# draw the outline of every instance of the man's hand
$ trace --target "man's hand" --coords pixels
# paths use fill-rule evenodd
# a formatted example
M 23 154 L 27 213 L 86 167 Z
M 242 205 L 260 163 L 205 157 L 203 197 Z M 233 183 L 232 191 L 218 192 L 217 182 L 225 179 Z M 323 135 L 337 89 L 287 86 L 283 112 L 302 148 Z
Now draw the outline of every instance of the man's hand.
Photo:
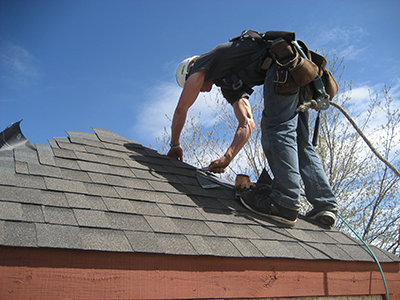
M 178 159 L 178 160 L 183 161 L 183 150 L 181 146 L 177 147 L 172 147 L 167 154 L 167 156 Z
M 208 168 L 208 169 L 210 172 L 219 173 L 223 173 L 225 172 L 225 168 L 230 164 L 231 160 L 227 157 L 224 154 L 224 156 L 212 162 L 211 163 Z

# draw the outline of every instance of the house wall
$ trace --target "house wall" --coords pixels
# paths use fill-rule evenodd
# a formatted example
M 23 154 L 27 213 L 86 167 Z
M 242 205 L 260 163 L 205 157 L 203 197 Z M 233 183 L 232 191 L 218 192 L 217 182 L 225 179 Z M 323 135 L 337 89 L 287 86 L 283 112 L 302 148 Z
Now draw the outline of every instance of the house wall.
M 368 295 L 385 295 L 385 289 L 377 266 L 373 263 L 330 261 L 308 261 L 284 259 L 238 258 L 191 256 L 178 256 L 159 254 L 119 253 L 73 250 L 0 247 L 0 299 L 75 299 L 198 299 L 211 298 L 216 299 L 288 297 L 351 296 Z M 382 263 L 389 290 L 391 300 L 400 300 L 400 278 L 399 263 Z

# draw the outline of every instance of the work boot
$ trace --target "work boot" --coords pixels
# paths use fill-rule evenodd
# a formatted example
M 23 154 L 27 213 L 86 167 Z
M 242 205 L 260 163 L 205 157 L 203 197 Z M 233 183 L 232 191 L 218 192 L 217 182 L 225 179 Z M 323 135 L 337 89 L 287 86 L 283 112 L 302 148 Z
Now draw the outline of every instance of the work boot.
M 318 211 L 312 210 L 306 214 L 306 218 L 308 218 L 312 220 L 314 220 L 324 225 L 331 227 L 333 226 L 336 220 L 337 211 Z
M 285 225 L 294 226 L 297 220 L 298 213 L 296 210 L 292 210 L 285 208 L 278 204 L 270 197 L 271 191 L 270 187 L 265 185 L 257 186 L 257 188 L 243 191 L 240 194 L 240 200 L 243 205 L 248 209 L 258 214 L 269 218 Z

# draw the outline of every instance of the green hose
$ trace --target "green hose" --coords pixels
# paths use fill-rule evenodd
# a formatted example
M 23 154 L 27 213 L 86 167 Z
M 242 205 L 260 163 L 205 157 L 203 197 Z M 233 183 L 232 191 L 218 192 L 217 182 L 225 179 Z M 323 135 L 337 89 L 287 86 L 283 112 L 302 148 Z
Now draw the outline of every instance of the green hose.
M 353 229 L 338 213 L 337 215 L 343 222 L 359 239 L 366 247 L 369 251 L 373 258 L 377 264 L 379 268 L 383 281 L 385 287 L 386 295 L 386 300 L 390 300 L 389 295 L 388 289 L 383 271 L 380 264 L 378 260 L 371 249 L 370 248 L 365 242 Z

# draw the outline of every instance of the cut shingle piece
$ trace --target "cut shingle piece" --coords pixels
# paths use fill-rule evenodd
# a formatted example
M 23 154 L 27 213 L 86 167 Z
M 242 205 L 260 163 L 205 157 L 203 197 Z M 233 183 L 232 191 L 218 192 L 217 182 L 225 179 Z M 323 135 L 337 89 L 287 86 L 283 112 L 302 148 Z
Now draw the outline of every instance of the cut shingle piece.
M 133 250 L 124 232 L 119 230 L 115 230 L 94 228 L 81 228 L 80 232 L 83 246 L 81 248 L 88 250 L 108 251 L 117 252 L 132 252 Z
M 130 168 L 129 167 L 125 167 L 109 165 L 108 164 L 109 168 L 109 174 L 111 174 L 124 177 L 134 178 L 135 176 L 132 172 Z
M 115 189 L 120 197 L 125 199 L 138 200 L 142 200 L 136 195 L 143 195 L 143 191 L 146 189 L 152 191 L 154 191 L 150 185 L 148 185 L 148 183 L 144 181 L 137 181 L 138 185 L 136 188 L 116 187 L 115 188 Z M 158 192 L 157 195 L 159 194 Z
M 100 162 L 98 155 L 90 153 L 78 151 L 74 151 L 75 155 L 77 158 L 79 160 L 91 162 L 98 163 Z
M 104 174 L 110 174 L 110 167 L 101 163 L 97 163 L 84 161 L 77 161 L 77 163 L 79 166 L 81 170 L 87 171 Z
M 106 137 L 113 140 L 118 140 L 127 142 L 131 142 L 132 144 L 136 143 L 122 136 L 117 134 L 112 131 L 105 129 L 98 128 L 96 127 L 92 127 L 93 131 L 96 133 L 97 137 L 101 140 L 101 137 L 105 138 Z
M 311 255 L 313 259 L 329 260 L 330 259 L 340 259 L 340 256 L 335 253 L 335 251 L 332 251 L 332 245 L 325 245 L 322 243 L 303 243 L 302 246 L 304 249 L 306 251 Z
M 1 150 L 0 153 L 0 172 L 3 174 L 13 174 L 15 171 L 15 163 L 12 150 Z M 1 184 L 1 180 L 0 182 Z
M 12 151 L 14 151 L 14 155 L 15 161 L 19 161 L 26 162 L 34 164 L 39 164 L 39 159 L 36 150 L 28 148 L 17 148 Z
M 54 178 L 44 177 L 45 183 L 48 190 L 58 191 L 69 192 L 75 193 L 88 194 L 88 190 L 86 188 L 84 183 L 77 181 L 76 181 L 61 179 Z
M 157 181 L 149 180 L 148 182 L 154 189 L 154 190 L 158 191 L 174 193 L 185 193 L 186 195 L 187 191 L 186 189 L 183 185 L 177 184 L 170 184 L 167 182 Z
M 176 234 L 155 233 L 155 238 L 157 242 L 163 250 L 163 253 L 169 254 L 182 255 L 196 255 L 197 253 L 188 240 L 184 235 Z
M 24 221 L 29 222 L 42 223 L 44 222 L 44 218 L 43 214 L 42 207 L 41 205 L 29 204 L 22 204 L 23 216 Z
M 102 184 L 92 183 L 84 183 L 84 185 L 89 195 L 96 196 L 107 197 L 111 197 L 118 198 L 118 194 L 114 187 L 112 186 Z
M 208 227 L 206 223 L 202 222 L 203 221 L 195 220 L 179 219 L 173 218 L 172 221 L 175 225 L 178 230 L 177 232 L 180 233 L 187 235 L 192 235 L 211 236 L 215 236 L 215 233 Z
M 296 253 L 291 253 L 281 242 L 277 241 L 273 241 L 257 239 L 252 239 L 251 241 L 255 246 L 264 256 L 274 258 L 294 258 L 296 257 Z
M 30 174 L 34 175 L 38 175 L 42 176 L 59 178 L 63 178 L 63 174 L 61 172 L 60 168 L 58 167 L 49 166 L 36 164 L 28 163 L 28 169 Z
M 69 225 L 78 225 L 76 219 L 72 210 L 68 208 L 67 208 L 45 206 L 43 208 L 43 212 L 44 218 L 46 223 L 54 224 Z
M 211 249 L 214 256 L 236 257 L 242 257 L 242 255 L 240 252 L 228 238 L 221 237 L 217 237 L 203 236 L 203 239 L 206 245 Z
M 223 210 L 226 209 L 230 210 L 228 206 L 224 205 L 223 202 L 220 201 L 221 199 L 213 197 L 193 196 L 192 197 L 192 198 L 197 200 L 196 201 L 197 206 L 204 208 L 208 208 L 217 210 L 219 209 Z
M 207 243 L 204 239 L 203 236 L 197 235 L 186 235 L 186 237 L 193 247 L 196 252 L 200 255 L 204 255 L 211 256 L 216 254 L 212 249 Z
M 53 147 L 54 155 L 54 156 L 60 158 L 71 159 L 76 160 L 77 158 L 75 152 L 76 151 L 66 149 L 54 148 Z
M 55 149 L 59 149 L 59 147 L 57 143 L 54 139 L 48 139 L 48 142 L 50 146 L 51 146 L 53 150 Z
M 299 241 L 308 242 L 317 242 L 317 241 L 313 235 L 313 233 L 309 231 L 301 230 L 296 227 L 286 231 L 295 239 Z
M 179 218 L 181 217 L 177 210 L 175 209 L 175 205 L 164 204 L 160 203 L 161 204 L 157 204 L 157 205 L 167 217 Z
M 129 166 L 125 160 L 119 156 L 120 157 L 112 156 L 104 156 L 97 155 L 97 157 L 101 163 L 106 164 L 112 166 L 129 167 Z
M 72 138 L 88 140 L 89 141 L 100 141 L 95 133 L 87 132 L 68 131 L 66 131 L 66 132 L 69 136 L 70 140 L 72 140 Z
M 156 203 L 152 203 L 144 201 L 130 201 L 134 211 L 134 213 L 145 216 L 165 216 L 164 214 L 157 205 Z
M 70 135 L 70 139 L 71 143 L 82 145 L 86 147 L 87 146 L 89 146 L 99 148 L 103 147 L 102 143 L 99 139 L 98 140 L 96 135 L 94 135 L 96 139 L 95 141 L 94 139 L 82 138 L 73 136 L 71 137 Z
M 40 164 L 45 165 L 55 166 L 54 154 L 53 150 L 51 146 L 45 145 L 35 144 L 37 151 L 38 156 Z
M 14 170 L 14 173 L 0 173 L 0 184 L 6 186 L 13 186 L 26 188 L 39 189 L 46 189 L 45 183 L 42 177 L 38 176 L 32 176 L 25 174 L 16 174 Z
M 132 169 L 133 174 L 138 178 L 140 178 L 148 180 L 163 181 L 167 181 L 167 179 L 163 176 L 158 173 L 153 169 Z
M 241 238 L 229 238 L 229 240 L 240 252 L 243 256 L 244 257 L 263 257 L 263 254 L 246 238 L 247 239 Z
M 1 186 L 0 200 L 4 201 L 8 201 L 22 203 L 33 203 L 42 204 L 42 191 L 40 190 L 25 188 L 10 186 Z
M 271 226 L 265 227 L 267 226 L 250 226 L 251 229 L 259 235 L 262 239 L 269 240 L 290 241 L 294 241 L 293 236 L 289 233 L 287 228 L 278 228 Z
M 348 245 L 340 244 L 342 245 L 338 245 L 338 247 L 348 254 L 351 257 L 357 257 L 359 260 L 364 261 L 369 261 L 373 262 L 374 260 L 372 256 L 369 252 L 366 247 L 359 245 Z
M 143 232 L 129 231 L 125 231 L 125 234 L 129 241 L 132 248 L 134 252 L 155 253 L 165 253 L 165 251 L 162 244 L 157 242 L 157 235 L 153 232 Z
M 200 209 L 196 207 L 186 206 L 176 206 L 175 209 L 181 218 L 188 219 L 196 220 L 200 220 L 204 221 L 206 220 L 204 216 L 200 211 Z
M 166 217 L 146 216 L 145 217 L 145 218 L 153 230 L 154 232 L 169 233 L 177 233 L 179 232 L 177 227 L 174 223 L 171 218 Z
M 80 226 L 89 227 L 106 228 L 110 228 L 110 224 L 108 219 L 106 216 L 104 211 L 93 210 L 81 209 L 73 209 L 74 214 L 79 225 Z
M 54 159 L 57 166 L 62 168 L 76 170 L 82 170 L 78 164 L 77 160 L 67 159 L 57 157 Z
M 193 198 L 188 196 L 189 195 L 181 194 L 167 194 L 167 196 L 171 199 L 173 203 L 180 205 L 191 206 L 197 206 L 196 202 Z
M 40 200 L 36 203 L 40 203 L 44 205 L 53 206 L 65 207 L 69 207 L 69 205 L 67 201 L 65 193 L 62 191 L 41 191 L 41 192 L 38 199 L 36 200 Z
M 108 184 L 108 182 L 105 177 L 105 175 L 99 173 L 87 172 L 88 175 L 93 183 L 104 184 Z
M 280 244 L 285 248 L 287 252 L 291 253 L 292 257 L 298 259 L 308 260 L 312 260 L 313 256 L 303 247 L 301 246 L 306 243 L 295 241 L 281 241 Z
M 29 174 L 28 163 L 26 162 L 15 161 L 15 173 L 20 174 L 30 175 Z
M 92 146 L 85 144 L 84 146 L 87 153 L 94 154 L 101 156 L 102 156 L 106 155 L 106 151 L 108 151 L 104 149 L 104 145 L 100 142 L 99 141 L 98 146 Z
M 151 228 L 143 216 L 134 214 L 125 214 L 109 212 L 106 212 L 106 218 L 107 218 L 112 229 L 118 229 L 134 231 L 152 231 Z
M 9 220 L 23 221 L 23 215 L 22 204 L 14 202 L 10 202 L 0 201 L 0 219 L 2 220 L 6 220 L 11 221 Z
M 0 221 L 0 240 L 1 244 L 5 246 L 22 247 L 38 247 L 37 239 L 36 228 L 34 223 L 19 222 L 5 221 Z
M 104 202 L 102 197 L 98 196 L 85 195 L 81 194 L 69 193 L 65 193 L 65 194 L 69 207 L 72 208 L 92 209 L 97 210 L 106 210 L 106 206 Z
M 68 139 L 68 142 L 61 141 L 57 141 L 59 148 L 64 149 L 70 150 L 83 152 L 85 151 L 85 147 L 83 145 L 75 144 L 71 143 Z
M 88 173 L 83 171 L 77 170 L 65 169 L 61 168 L 61 173 L 64 179 L 67 179 L 73 181 L 88 182 L 92 182 L 92 181 Z
M 82 239 L 81 230 L 79 227 L 71 226 L 66 226 L 50 224 L 38 224 L 36 225 L 38 245 L 40 247 L 53 248 L 57 248 L 84 249 L 84 245 Z
M 250 239 L 253 238 L 258 238 L 257 234 L 253 231 L 249 227 L 245 225 L 229 223 L 213 222 L 206 222 L 207 225 L 219 236 L 229 237 L 246 238 Z
M 115 212 L 128 213 L 136 213 L 136 211 L 132 203 L 132 201 L 122 199 L 106 197 L 102 197 L 103 200 L 107 208 L 107 211 Z

